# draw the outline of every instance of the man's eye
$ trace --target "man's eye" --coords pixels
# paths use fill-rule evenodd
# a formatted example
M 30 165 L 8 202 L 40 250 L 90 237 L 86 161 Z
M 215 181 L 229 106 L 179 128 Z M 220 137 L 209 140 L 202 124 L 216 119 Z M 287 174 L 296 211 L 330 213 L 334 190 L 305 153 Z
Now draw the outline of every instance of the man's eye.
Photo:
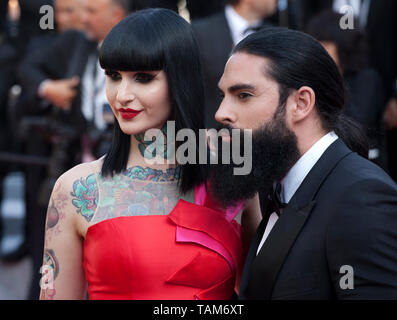
M 146 73 L 137 73 L 135 76 L 135 81 L 139 82 L 140 83 L 148 83 L 154 79 L 155 77 L 154 75 Z
M 240 93 L 239 95 L 238 93 L 238 98 L 242 100 L 246 100 L 252 96 L 251 94 L 247 93 Z
M 121 80 L 121 77 L 119 73 L 118 72 L 106 70 L 105 73 L 105 75 L 109 77 L 112 81 L 116 81 Z

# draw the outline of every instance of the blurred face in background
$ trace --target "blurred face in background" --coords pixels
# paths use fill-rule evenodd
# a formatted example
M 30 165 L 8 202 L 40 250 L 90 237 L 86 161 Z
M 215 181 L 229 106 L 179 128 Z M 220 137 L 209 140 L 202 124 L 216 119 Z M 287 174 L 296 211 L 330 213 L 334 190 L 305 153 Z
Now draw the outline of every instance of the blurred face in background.
M 61 32 L 72 29 L 77 30 L 83 30 L 82 15 L 83 8 L 82 1 L 84 0 L 56 0 L 54 4 L 55 6 L 55 17 L 58 30 Z
M 334 42 L 330 41 L 320 41 L 321 45 L 323 46 L 334 61 L 340 70 L 341 72 L 340 62 L 337 45 Z
M 92 40 L 99 42 L 103 41 L 112 28 L 120 21 L 124 18 L 125 14 L 126 14 L 121 7 L 117 6 L 112 0 L 83 0 L 85 5 L 83 17 L 83 21 L 86 33 L 88 37 Z
M 258 13 L 261 17 L 265 18 L 275 13 L 277 9 L 277 5 L 278 1 L 276 0 L 248 0 L 250 4 L 252 9 Z

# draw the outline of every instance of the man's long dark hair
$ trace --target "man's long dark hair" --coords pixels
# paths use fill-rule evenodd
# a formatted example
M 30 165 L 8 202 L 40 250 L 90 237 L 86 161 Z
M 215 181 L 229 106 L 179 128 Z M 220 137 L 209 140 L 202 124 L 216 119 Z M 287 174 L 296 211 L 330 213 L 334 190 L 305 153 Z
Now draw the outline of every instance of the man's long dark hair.
M 185 128 L 192 129 L 196 134 L 198 146 L 199 129 L 204 128 L 204 87 L 198 47 L 189 24 L 177 14 L 169 9 L 156 9 L 140 10 L 127 17 L 114 27 L 105 39 L 100 49 L 100 63 L 102 68 L 111 70 L 128 71 L 164 70 L 167 77 L 173 109 L 172 118 L 175 122 L 176 131 Z M 113 139 L 109 152 L 106 154 L 102 168 L 102 176 L 112 175 L 126 169 L 130 147 L 130 136 L 123 133 L 115 119 Z M 182 166 L 180 182 L 180 189 L 183 193 L 189 191 L 192 187 L 206 180 L 205 170 L 201 165 L 187 164 Z
M 368 158 L 368 140 L 361 126 L 353 120 L 342 114 L 345 102 L 345 89 L 343 79 L 335 63 L 320 43 L 312 37 L 302 32 L 281 28 L 266 28 L 247 37 L 235 46 L 232 53 L 243 52 L 266 58 L 270 61 L 270 66 L 267 71 L 268 75 L 279 84 L 280 100 L 287 100 L 290 90 L 296 90 L 304 86 L 312 88 L 315 94 L 315 106 L 320 118 L 323 129 L 327 131 L 334 131 L 345 143 L 349 148 L 364 157 Z

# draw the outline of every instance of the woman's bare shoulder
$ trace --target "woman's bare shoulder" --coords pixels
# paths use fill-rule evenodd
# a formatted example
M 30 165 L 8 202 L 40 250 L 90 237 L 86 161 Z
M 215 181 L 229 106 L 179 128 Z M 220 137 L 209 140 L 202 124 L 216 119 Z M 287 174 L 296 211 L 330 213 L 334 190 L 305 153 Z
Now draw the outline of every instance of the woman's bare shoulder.
M 58 179 L 57 183 L 64 183 L 73 182 L 79 179 L 84 179 L 93 174 L 97 174 L 101 172 L 101 170 L 103 162 L 103 158 L 99 159 L 91 162 L 83 163 L 77 165 L 73 167 L 61 175 Z

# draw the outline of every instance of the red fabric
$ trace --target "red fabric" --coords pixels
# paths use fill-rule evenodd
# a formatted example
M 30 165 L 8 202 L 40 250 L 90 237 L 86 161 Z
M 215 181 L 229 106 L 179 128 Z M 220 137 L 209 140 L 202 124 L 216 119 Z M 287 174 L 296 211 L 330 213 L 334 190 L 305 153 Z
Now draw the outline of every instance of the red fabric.
M 180 200 L 171 213 L 167 215 L 120 217 L 114 218 L 97 223 L 88 229 L 84 247 L 84 264 L 88 286 L 89 299 L 183 300 L 188 299 L 231 299 L 237 276 L 242 270 L 242 253 L 240 231 L 235 222 L 226 221 L 224 212 L 215 210 Z M 221 254 L 195 242 L 176 242 L 176 230 L 177 226 L 203 232 L 229 252 L 235 264 L 235 273 L 230 267 L 228 262 Z

